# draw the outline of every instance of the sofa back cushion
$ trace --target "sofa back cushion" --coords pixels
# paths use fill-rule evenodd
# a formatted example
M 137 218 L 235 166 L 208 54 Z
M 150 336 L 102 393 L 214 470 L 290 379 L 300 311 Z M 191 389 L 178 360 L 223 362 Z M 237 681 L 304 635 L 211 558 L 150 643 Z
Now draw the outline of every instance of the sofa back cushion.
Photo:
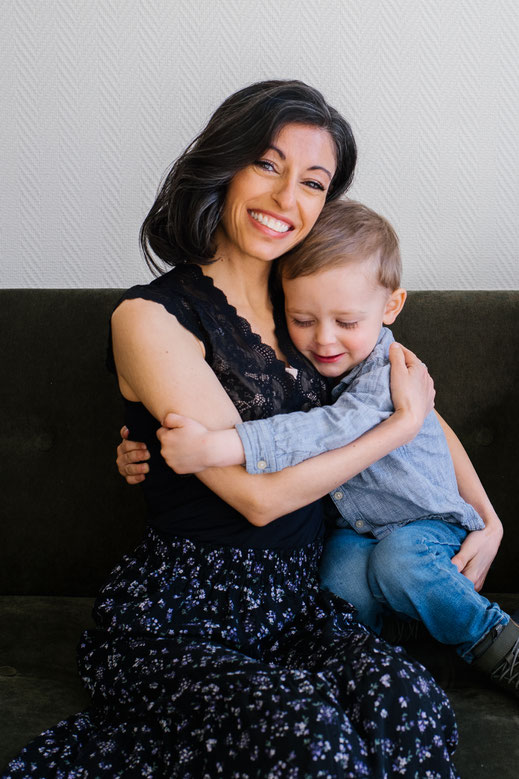
M 2 378 L 0 382 L 1 508 L 0 594 L 94 595 L 115 562 L 138 542 L 144 525 L 145 512 L 139 488 L 127 486 L 117 473 L 114 461 L 123 408 L 114 377 L 104 368 L 109 317 L 121 291 L 92 289 L 88 290 L 0 290 L 0 329 L 2 340 Z M 416 351 L 428 366 L 437 386 L 437 408 L 462 439 L 504 523 L 506 538 L 487 584 L 492 591 L 515 591 L 515 551 L 519 539 L 517 490 L 518 392 L 519 292 L 413 292 L 393 329 L 397 339 Z

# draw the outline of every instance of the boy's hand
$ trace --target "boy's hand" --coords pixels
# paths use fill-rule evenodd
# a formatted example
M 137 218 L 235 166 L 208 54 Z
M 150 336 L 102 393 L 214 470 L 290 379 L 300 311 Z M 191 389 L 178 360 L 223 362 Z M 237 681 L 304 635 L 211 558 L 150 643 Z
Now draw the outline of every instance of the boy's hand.
M 210 464 L 208 457 L 208 429 L 200 423 L 190 418 L 177 414 L 169 413 L 164 420 L 163 425 L 157 432 L 157 436 L 161 444 L 161 453 L 169 467 L 179 474 L 196 473 L 206 469 Z
M 161 443 L 161 453 L 168 465 L 179 474 L 196 473 L 211 467 L 222 467 L 244 464 L 245 456 L 241 440 L 235 428 L 214 431 L 210 431 L 202 424 L 190 418 L 177 414 L 169 413 L 164 420 L 163 425 L 156 433 Z

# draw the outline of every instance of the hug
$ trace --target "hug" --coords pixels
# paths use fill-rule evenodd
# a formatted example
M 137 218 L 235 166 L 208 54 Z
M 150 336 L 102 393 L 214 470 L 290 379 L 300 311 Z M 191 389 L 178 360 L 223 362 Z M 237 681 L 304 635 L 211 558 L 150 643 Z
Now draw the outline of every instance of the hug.
M 366 207 L 343 199 L 355 173 L 356 147 L 349 123 L 314 89 L 298 81 L 259 82 L 230 96 L 172 167 L 140 232 L 146 260 L 162 274 L 149 284 L 133 287 L 121 297 L 111 318 L 110 364 L 125 404 L 126 439 L 119 448 L 119 469 L 130 483 L 141 482 L 147 505 L 147 526 L 141 542 L 112 570 L 95 601 L 95 627 L 83 633 L 78 652 L 79 671 L 93 704 L 34 739 L 8 766 L 4 777 L 341 777 L 453 777 L 457 730 L 450 701 L 429 672 L 402 649 L 383 639 L 386 620 L 421 621 L 434 637 L 517 696 L 519 628 L 506 609 L 478 594 L 503 535 L 500 521 L 455 433 L 434 410 L 434 386 L 422 359 L 394 341 L 389 329 L 404 306 L 398 240 L 390 224 Z

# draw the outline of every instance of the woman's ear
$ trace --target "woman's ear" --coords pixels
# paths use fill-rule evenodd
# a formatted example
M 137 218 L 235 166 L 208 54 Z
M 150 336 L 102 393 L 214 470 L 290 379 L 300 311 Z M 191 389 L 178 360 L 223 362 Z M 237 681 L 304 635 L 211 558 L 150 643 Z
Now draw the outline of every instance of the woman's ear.
M 387 301 L 384 313 L 383 322 L 385 325 L 389 325 L 393 323 L 401 311 L 406 301 L 407 293 L 405 289 L 399 288 L 393 291 Z

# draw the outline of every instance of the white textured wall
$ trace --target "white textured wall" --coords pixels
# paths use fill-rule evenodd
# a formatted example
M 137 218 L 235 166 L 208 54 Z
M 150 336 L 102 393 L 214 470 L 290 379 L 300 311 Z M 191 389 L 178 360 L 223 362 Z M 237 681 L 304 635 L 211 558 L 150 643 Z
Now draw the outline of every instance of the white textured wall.
M 189 0 L 4 0 L 0 2 L 1 155 L 0 220 L 1 280 L 2 287 L 125 287 L 150 277 L 138 252 L 137 233 L 164 170 L 226 95 L 247 83 L 264 78 L 300 78 L 316 86 L 351 121 L 359 143 L 360 159 L 353 195 L 391 218 L 401 237 L 407 286 L 412 289 L 519 288 L 519 3 L 515 0 Z

